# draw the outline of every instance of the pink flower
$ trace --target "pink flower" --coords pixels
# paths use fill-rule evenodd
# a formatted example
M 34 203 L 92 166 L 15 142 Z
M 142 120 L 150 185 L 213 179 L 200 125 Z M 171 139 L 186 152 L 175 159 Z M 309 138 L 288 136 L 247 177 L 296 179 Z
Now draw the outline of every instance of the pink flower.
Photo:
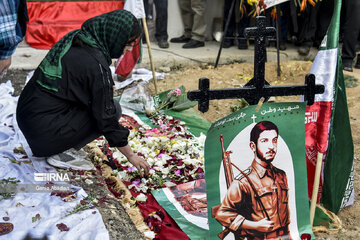
M 181 90 L 178 88 L 175 89 L 176 95 L 176 96 L 180 96 L 181 94 Z
M 181 90 L 178 88 L 177 88 L 173 90 L 168 93 L 168 96 L 170 96 L 174 94 L 177 96 L 180 96 L 181 94 Z
M 141 184 L 141 180 L 137 179 L 137 180 L 132 181 L 132 185 L 133 184 L 137 186 L 139 186 Z
M 175 175 L 180 175 L 181 172 L 179 168 L 178 170 L 175 171 Z

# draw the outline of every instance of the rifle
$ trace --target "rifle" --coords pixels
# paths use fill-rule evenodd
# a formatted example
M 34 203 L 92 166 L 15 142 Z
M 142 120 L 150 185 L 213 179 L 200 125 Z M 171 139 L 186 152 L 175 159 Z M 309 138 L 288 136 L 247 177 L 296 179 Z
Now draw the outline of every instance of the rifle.
M 230 153 L 231 155 L 232 151 L 225 151 L 224 146 L 223 139 L 223 135 L 220 135 L 220 140 L 222 149 L 222 153 L 223 163 L 225 175 L 227 186 L 228 189 L 233 180 L 233 173 L 231 164 Z
M 233 163 L 231 163 L 230 155 L 233 151 L 225 151 L 223 141 L 223 135 L 220 135 L 220 140 L 222 148 L 223 162 L 225 175 L 227 186 L 228 189 L 233 180 L 233 175 L 232 166 L 233 166 L 246 178 L 255 194 L 255 197 L 258 201 L 265 214 L 266 218 L 270 221 L 270 218 L 259 196 L 253 183 L 246 173 L 245 173 Z M 222 232 L 218 234 L 219 239 L 223 239 L 230 233 L 230 229 L 226 227 Z M 219 207 L 220 206 L 216 206 L 212 208 L 213 212 L 213 217 L 214 217 Z

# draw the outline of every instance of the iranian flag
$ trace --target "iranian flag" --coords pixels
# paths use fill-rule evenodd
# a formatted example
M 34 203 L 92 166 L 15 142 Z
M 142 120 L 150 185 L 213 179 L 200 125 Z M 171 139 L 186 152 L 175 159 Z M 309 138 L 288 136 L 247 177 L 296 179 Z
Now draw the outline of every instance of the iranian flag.
M 322 94 L 317 94 L 313 105 L 307 107 L 305 115 L 305 136 L 308 179 L 308 187 L 309 197 L 311 199 L 317 155 L 319 151 L 324 154 L 323 161 L 318 198 L 326 208 L 336 213 L 342 208 L 353 203 L 354 199 L 353 178 L 352 172 L 353 164 L 353 144 L 351 132 L 344 79 L 342 69 L 342 62 L 339 47 L 339 34 L 340 22 L 341 0 L 335 0 L 334 14 L 327 32 L 312 66 L 311 72 L 316 76 L 316 84 L 321 84 L 325 86 L 325 92 Z

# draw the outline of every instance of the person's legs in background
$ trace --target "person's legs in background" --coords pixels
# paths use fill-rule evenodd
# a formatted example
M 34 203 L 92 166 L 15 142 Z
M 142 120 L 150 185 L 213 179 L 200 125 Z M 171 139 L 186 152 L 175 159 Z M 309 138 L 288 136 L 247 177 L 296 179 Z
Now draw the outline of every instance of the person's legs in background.
M 357 59 L 354 67 L 358 69 L 360 69 L 360 52 L 357 56 Z M 356 51 L 360 51 L 360 31 L 358 37 L 357 41 L 358 39 Z
M 279 5 L 280 9 L 280 27 L 281 33 L 280 37 L 279 50 L 283 50 L 282 51 L 286 50 L 286 43 L 287 41 L 289 24 L 291 20 L 290 17 L 290 4 L 289 2 L 285 2 Z
M 326 34 L 332 17 L 333 15 L 334 4 L 334 0 L 322 0 L 317 16 L 318 25 L 317 26 L 316 35 L 315 33 L 314 47 L 318 48 L 321 44 L 321 42 Z
M 314 7 L 308 3 L 304 12 L 302 12 L 300 17 L 302 21 L 301 20 L 299 25 L 300 29 L 298 39 L 300 46 L 298 50 L 298 54 L 305 56 L 309 54 L 310 50 L 310 49 L 313 45 L 317 28 L 317 18 L 318 10 L 320 6 L 321 2 L 319 0 Z
M 354 67 L 358 69 L 360 69 L 360 54 L 357 55 L 357 60 L 355 66 Z
M 153 6 L 154 5 L 150 4 L 149 0 L 143 0 L 145 15 L 146 20 L 148 29 L 148 31 L 150 30 L 149 27 L 149 20 L 150 22 L 153 18 Z M 146 40 L 145 33 L 142 38 L 142 43 L 145 44 L 146 44 Z M 143 22 L 141 22 L 141 23 L 143 27 Z M 150 39 L 150 36 L 149 37 Z
M 234 11 L 236 10 L 233 10 L 231 14 L 230 11 L 229 13 L 231 6 L 233 0 L 225 0 L 224 3 L 223 24 L 223 28 L 225 32 L 226 23 L 230 13 L 231 15 L 226 33 L 224 33 L 224 37 L 225 37 L 222 48 L 228 48 L 234 45 L 234 39 L 233 41 L 234 36 L 235 20 L 235 16 Z
M 353 61 L 356 56 L 356 45 L 360 30 L 360 1 L 344 0 L 343 3 L 344 14 L 342 19 L 343 21 L 342 25 L 343 33 L 342 57 L 343 66 L 343 70 L 351 72 L 353 71 L 352 64 L 353 66 Z
M 156 19 L 155 22 L 155 37 L 157 41 L 160 48 L 167 48 L 169 47 L 168 38 L 167 28 L 168 18 L 168 0 L 154 0 L 155 8 Z
M 238 39 L 237 46 L 238 44 L 238 49 L 248 49 L 248 40 L 245 38 L 244 33 L 245 28 L 249 27 L 250 21 L 250 17 L 247 12 L 242 13 L 244 14 L 239 13 L 239 18 L 237 29 L 238 27 Z M 245 6 L 248 12 L 251 9 L 249 5 L 244 1 Z
M 183 48 L 193 48 L 202 47 L 204 46 L 206 25 L 205 18 L 205 12 L 206 0 L 191 0 L 190 3 L 190 7 L 189 12 L 191 12 L 192 17 L 191 40 L 187 43 L 183 45 Z
M 191 34 L 193 22 L 193 15 L 191 12 L 191 1 L 189 0 L 178 0 L 180 9 L 181 16 L 184 26 L 184 33 L 182 36 L 174 38 L 171 39 L 170 42 L 175 43 L 185 43 L 189 42 L 191 38 Z

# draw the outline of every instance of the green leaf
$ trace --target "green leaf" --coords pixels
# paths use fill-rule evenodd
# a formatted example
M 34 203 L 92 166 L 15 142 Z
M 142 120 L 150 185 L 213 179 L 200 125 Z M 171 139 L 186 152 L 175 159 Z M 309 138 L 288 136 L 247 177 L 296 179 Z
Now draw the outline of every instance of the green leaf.
M 186 90 L 184 86 L 183 85 L 178 88 L 180 89 L 182 94 L 185 93 Z
M 181 111 L 186 109 L 191 108 L 197 105 L 197 102 L 195 101 L 191 101 L 187 98 L 187 94 L 185 93 L 180 95 L 175 103 L 174 103 L 172 108 L 170 109 L 176 111 Z
M 178 97 L 174 94 L 172 94 L 169 99 L 168 102 L 171 103 L 176 102 L 176 101 Z
M 35 217 L 32 217 L 32 221 L 33 223 L 41 219 L 40 214 L 36 214 Z
M 21 161 L 22 163 L 27 164 L 32 164 L 32 161 L 24 160 L 26 161 Z
M 20 165 L 21 163 L 21 161 L 18 161 L 14 159 L 7 157 L 11 162 L 15 163 Z

